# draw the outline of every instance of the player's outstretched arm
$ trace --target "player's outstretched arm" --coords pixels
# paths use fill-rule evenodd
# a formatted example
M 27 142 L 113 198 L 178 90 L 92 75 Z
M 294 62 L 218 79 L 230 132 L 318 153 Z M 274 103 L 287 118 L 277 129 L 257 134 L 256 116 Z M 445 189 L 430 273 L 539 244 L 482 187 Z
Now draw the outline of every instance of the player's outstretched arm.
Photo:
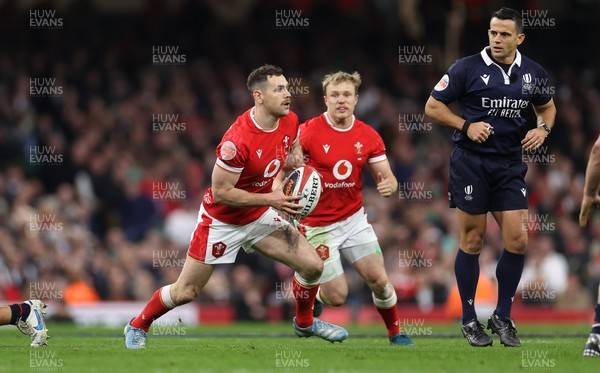
M 435 121 L 441 124 L 459 131 L 463 131 L 463 127 L 466 129 L 468 138 L 477 143 L 482 143 L 486 141 L 489 136 L 493 134 L 493 128 L 488 122 L 476 122 L 470 123 L 465 127 L 465 119 L 453 113 L 447 105 L 431 96 L 430 96 L 425 106 L 425 114 Z
M 585 227 L 594 209 L 600 207 L 600 198 L 599 194 L 600 190 L 600 137 L 598 137 L 593 146 L 591 151 L 586 169 L 582 203 L 580 212 L 579 221 L 581 229 Z
M 246 207 L 269 206 L 284 212 L 291 214 L 298 214 L 303 207 L 293 203 L 296 200 L 300 199 L 300 196 L 285 196 L 282 191 L 283 183 L 271 193 L 253 193 L 234 187 L 239 179 L 240 174 L 227 171 L 215 164 L 212 175 L 212 192 L 215 203 L 236 207 Z
M 370 164 L 369 164 L 371 172 L 377 184 L 377 190 L 382 197 L 388 198 L 392 195 L 397 191 L 398 183 L 392 171 L 389 162 L 386 160 Z

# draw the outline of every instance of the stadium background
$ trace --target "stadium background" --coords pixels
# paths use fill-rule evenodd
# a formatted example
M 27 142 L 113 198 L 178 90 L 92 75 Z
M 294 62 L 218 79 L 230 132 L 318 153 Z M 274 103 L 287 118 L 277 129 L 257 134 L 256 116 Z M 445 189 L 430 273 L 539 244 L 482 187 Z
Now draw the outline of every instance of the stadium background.
M 5 303 L 35 297 L 50 300 L 52 319 L 69 321 L 75 304 L 83 302 L 99 308 L 102 301 L 146 301 L 157 287 L 177 279 L 203 192 L 209 185 L 215 146 L 234 119 L 253 104 L 244 83 L 248 72 L 265 62 L 282 66 L 294 94 L 292 108 L 303 121 L 324 111 L 320 81 L 324 74 L 341 69 L 360 72 L 363 78 L 356 115 L 377 129 L 386 142 L 389 158 L 402 189 L 397 197 L 387 200 L 378 196 L 369 177 L 365 179 L 365 207 L 380 239 L 390 279 L 398 292 L 401 310 L 451 319 L 457 315 L 451 300 L 454 285 L 453 264 L 458 235 L 455 212 L 447 207 L 448 160 L 451 149 L 450 132 L 423 116 L 423 106 L 433 86 L 455 58 L 479 52 L 486 45 L 489 14 L 504 5 L 528 11 L 532 26 L 520 51 L 548 69 L 558 112 L 555 128 L 542 151 L 527 156 L 530 220 L 523 223 L 531 232 L 524 280 L 515 300 L 518 310 L 577 311 L 589 320 L 600 276 L 600 223 L 597 218 L 587 231 L 579 230 L 577 220 L 587 154 L 600 129 L 599 54 L 595 52 L 594 16 L 600 8 L 595 1 L 394 1 L 390 0 L 304 1 L 95 1 L 0 1 L 0 179 L 0 298 Z M 214 313 L 216 319 L 259 320 L 288 318 L 290 309 L 290 269 L 262 257 L 241 253 L 236 264 L 219 267 L 195 304 Z M 497 224 L 490 219 L 482 258 L 482 284 L 493 299 L 495 261 L 503 248 Z M 347 274 L 351 290 L 344 318 L 357 319 L 371 304 L 369 291 L 350 269 Z

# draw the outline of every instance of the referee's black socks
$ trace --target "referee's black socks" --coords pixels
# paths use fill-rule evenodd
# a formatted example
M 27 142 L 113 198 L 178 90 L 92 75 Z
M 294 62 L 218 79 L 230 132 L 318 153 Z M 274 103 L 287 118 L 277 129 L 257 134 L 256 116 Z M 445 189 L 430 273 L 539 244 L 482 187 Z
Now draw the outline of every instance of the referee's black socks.
M 10 324 L 15 325 L 16 325 L 19 320 L 26 320 L 28 317 L 31 311 L 31 307 L 29 304 L 23 303 L 19 303 L 21 304 L 15 304 L 9 305 L 12 314 Z

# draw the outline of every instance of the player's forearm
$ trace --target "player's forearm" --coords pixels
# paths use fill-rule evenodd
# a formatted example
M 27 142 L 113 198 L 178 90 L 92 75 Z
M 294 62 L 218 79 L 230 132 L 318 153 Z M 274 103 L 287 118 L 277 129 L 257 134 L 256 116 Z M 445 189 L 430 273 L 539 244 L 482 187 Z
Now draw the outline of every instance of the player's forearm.
M 425 114 L 435 121 L 445 126 L 450 127 L 457 130 L 462 130 L 465 120 L 451 111 L 448 106 L 432 97 L 430 97 L 427 102 L 425 108 Z
M 213 198 L 215 203 L 235 207 L 253 207 L 266 206 L 271 205 L 266 193 L 252 193 L 238 188 L 224 189 L 217 189 L 213 188 Z
M 297 140 L 292 146 L 292 148 L 287 158 L 283 168 L 285 172 L 289 172 L 303 165 L 304 165 L 304 155 L 301 146 Z
M 556 109 L 552 101 L 551 104 L 540 108 L 536 108 L 537 120 L 538 127 L 544 123 L 546 123 L 551 129 L 554 125 L 556 113 Z
M 600 188 L 600 143 L 596 142 L 593 147 L 591 153 L 590 158 L 586 170 L 586 174 L 584 188 L 584 194 L 588 196 L 593 197 L 597 195 Z

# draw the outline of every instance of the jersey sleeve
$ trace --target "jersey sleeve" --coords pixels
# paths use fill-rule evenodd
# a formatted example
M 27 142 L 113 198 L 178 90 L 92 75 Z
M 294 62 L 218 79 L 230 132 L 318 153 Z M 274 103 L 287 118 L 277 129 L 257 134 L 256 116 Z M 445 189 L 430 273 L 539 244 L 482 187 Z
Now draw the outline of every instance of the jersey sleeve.
M 538 66 L 537 76 L 536 82 L 533 88 L 533 94 L 529 101 L 535 106 L 539 106 L 543 105 L 547 103 L 551 100 L 554 89 L 548 85 L 548 81 L 549 81 L 547 72 L 540 66 Z
M 371 164 L 383 161 L 387 159 L 385 145 L 380 135 L 375 130 L 371 129 L 372 134 L 369 134 L 373 141 L 373 145 L 372 150 L 369 155 L 368 163 Z
M 465 60 L 457 60 L 450 66 L 445 74 L 436 85 L 430 95 L 437 100 L 447 105 L 452 102 L 456 101 L 466 90 L 467 72 Z
M 220 167 L 230 172 L 237 173 L 241 173 L 243 170 L 248 157 L 248 152 L 243 142 L 240 137 L 228 131 L 225 135 L 216 149 L 216 155 L 217 157 L 216 164 Z

